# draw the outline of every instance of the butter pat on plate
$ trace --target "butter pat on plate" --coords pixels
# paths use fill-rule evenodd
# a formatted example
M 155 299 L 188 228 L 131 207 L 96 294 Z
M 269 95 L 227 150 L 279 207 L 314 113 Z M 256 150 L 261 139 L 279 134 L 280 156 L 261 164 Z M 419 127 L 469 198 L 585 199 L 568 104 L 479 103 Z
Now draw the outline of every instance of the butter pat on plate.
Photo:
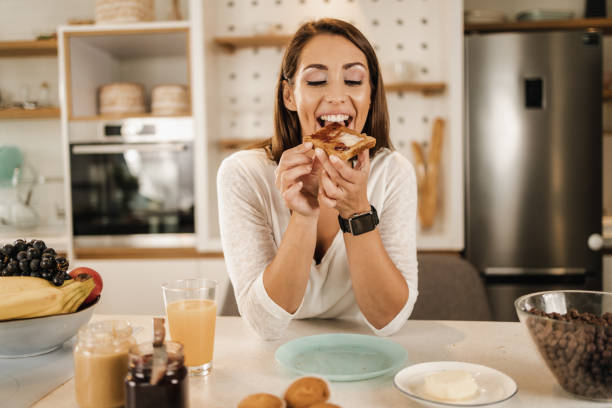
M 454 406 L 458 407 L 479 406 L 501 402 L 514 396 L 518 389 L 514 380 L 504 373 L 483 365 L 454 361 L 440 361 L 415 364 L 404 368 L 397 373 L 394 378 L 394 386 L 406 396 L 427 406 L 440 407 Z
M 478 391 L 478 386 L 473 376 L 468 372 L 464 370 L 444 370 L 439 372 L 433 373 L 425 376 L 424 382 L 425 392 L 434 398 L 447 401 L 456 401 L 465 400 L 474 397 Z

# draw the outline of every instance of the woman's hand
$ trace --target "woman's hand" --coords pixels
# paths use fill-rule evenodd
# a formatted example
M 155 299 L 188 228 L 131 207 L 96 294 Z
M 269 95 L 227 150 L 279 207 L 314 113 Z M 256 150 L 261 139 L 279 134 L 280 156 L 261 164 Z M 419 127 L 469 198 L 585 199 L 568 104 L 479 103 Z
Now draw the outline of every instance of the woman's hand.
M 321 149 L 317 148 L 315 153 L 318 160 L 322 163 L 323 169 L 320 176 L 318 200 L 326 205 L 337 209 L 342 217 L 346 219 L 355 214 L 370 211 L 370 205 L 367 198 L 367 185 L 370 167 L 369 150 L 365 150 L 360 153 L 355 168 L 351 168 L 350 164 L 341 160 L 337 157 L 333 155 L 329 156 Z
M 317 199 L 318 187 L 318 179 L 316 176 L 317 165 L 312 149 L 312 143 L 309 142 L 284 151 L 280 159 L 277 171 L 275 184 L 281 193 L 284 200 L 288 208 L 292 211 L 307 217 L 316 217 L 319 213 L 319 204 Z

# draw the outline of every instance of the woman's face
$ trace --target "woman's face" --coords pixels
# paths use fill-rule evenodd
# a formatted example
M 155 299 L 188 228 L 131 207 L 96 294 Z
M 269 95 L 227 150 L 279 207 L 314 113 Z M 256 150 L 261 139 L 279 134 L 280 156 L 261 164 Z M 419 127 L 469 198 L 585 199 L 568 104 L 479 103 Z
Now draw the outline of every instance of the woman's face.
M 368 66 L 365 54 L 350 41 L 340 35 L 321 34 L 312 38 L 303 48 L 292 86 L 285 82 L 283 95 L 286 108 L 297 112 L 301 126 L 302 136 L 310 135 L 331 122 L 340 122 L 351 129 L 361 132 L 366 121 L 370 106 L 370 87 Z

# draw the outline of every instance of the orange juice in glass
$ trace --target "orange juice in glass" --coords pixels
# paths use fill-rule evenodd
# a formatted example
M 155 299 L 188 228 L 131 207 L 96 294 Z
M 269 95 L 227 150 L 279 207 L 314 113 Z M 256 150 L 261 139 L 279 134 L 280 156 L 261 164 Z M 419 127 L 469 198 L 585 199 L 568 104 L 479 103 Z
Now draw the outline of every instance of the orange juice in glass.
M 163 284 L 162 287 L 170 334 L 173 341 L 179 342 L 184 346 L 185 364 L 189 370 L 190 375 L 207 375 L 211 372 L 214 346 L 214 338 L 217 306 L 216 305 L 216 290 L 218 285 L 217 281 L 204 279 L 185 279 Z

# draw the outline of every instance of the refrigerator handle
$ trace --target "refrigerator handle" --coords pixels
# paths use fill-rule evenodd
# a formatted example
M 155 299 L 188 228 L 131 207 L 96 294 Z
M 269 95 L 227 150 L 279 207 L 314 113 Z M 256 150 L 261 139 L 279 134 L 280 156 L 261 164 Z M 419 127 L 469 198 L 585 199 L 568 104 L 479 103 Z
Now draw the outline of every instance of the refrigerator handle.
M 600 234 L 594 233 L 589 236 L 587 243 L 588 243 L 588 247 L 593 251 L 598 251 L 602 249 L 604 242 L 603 238 Z

